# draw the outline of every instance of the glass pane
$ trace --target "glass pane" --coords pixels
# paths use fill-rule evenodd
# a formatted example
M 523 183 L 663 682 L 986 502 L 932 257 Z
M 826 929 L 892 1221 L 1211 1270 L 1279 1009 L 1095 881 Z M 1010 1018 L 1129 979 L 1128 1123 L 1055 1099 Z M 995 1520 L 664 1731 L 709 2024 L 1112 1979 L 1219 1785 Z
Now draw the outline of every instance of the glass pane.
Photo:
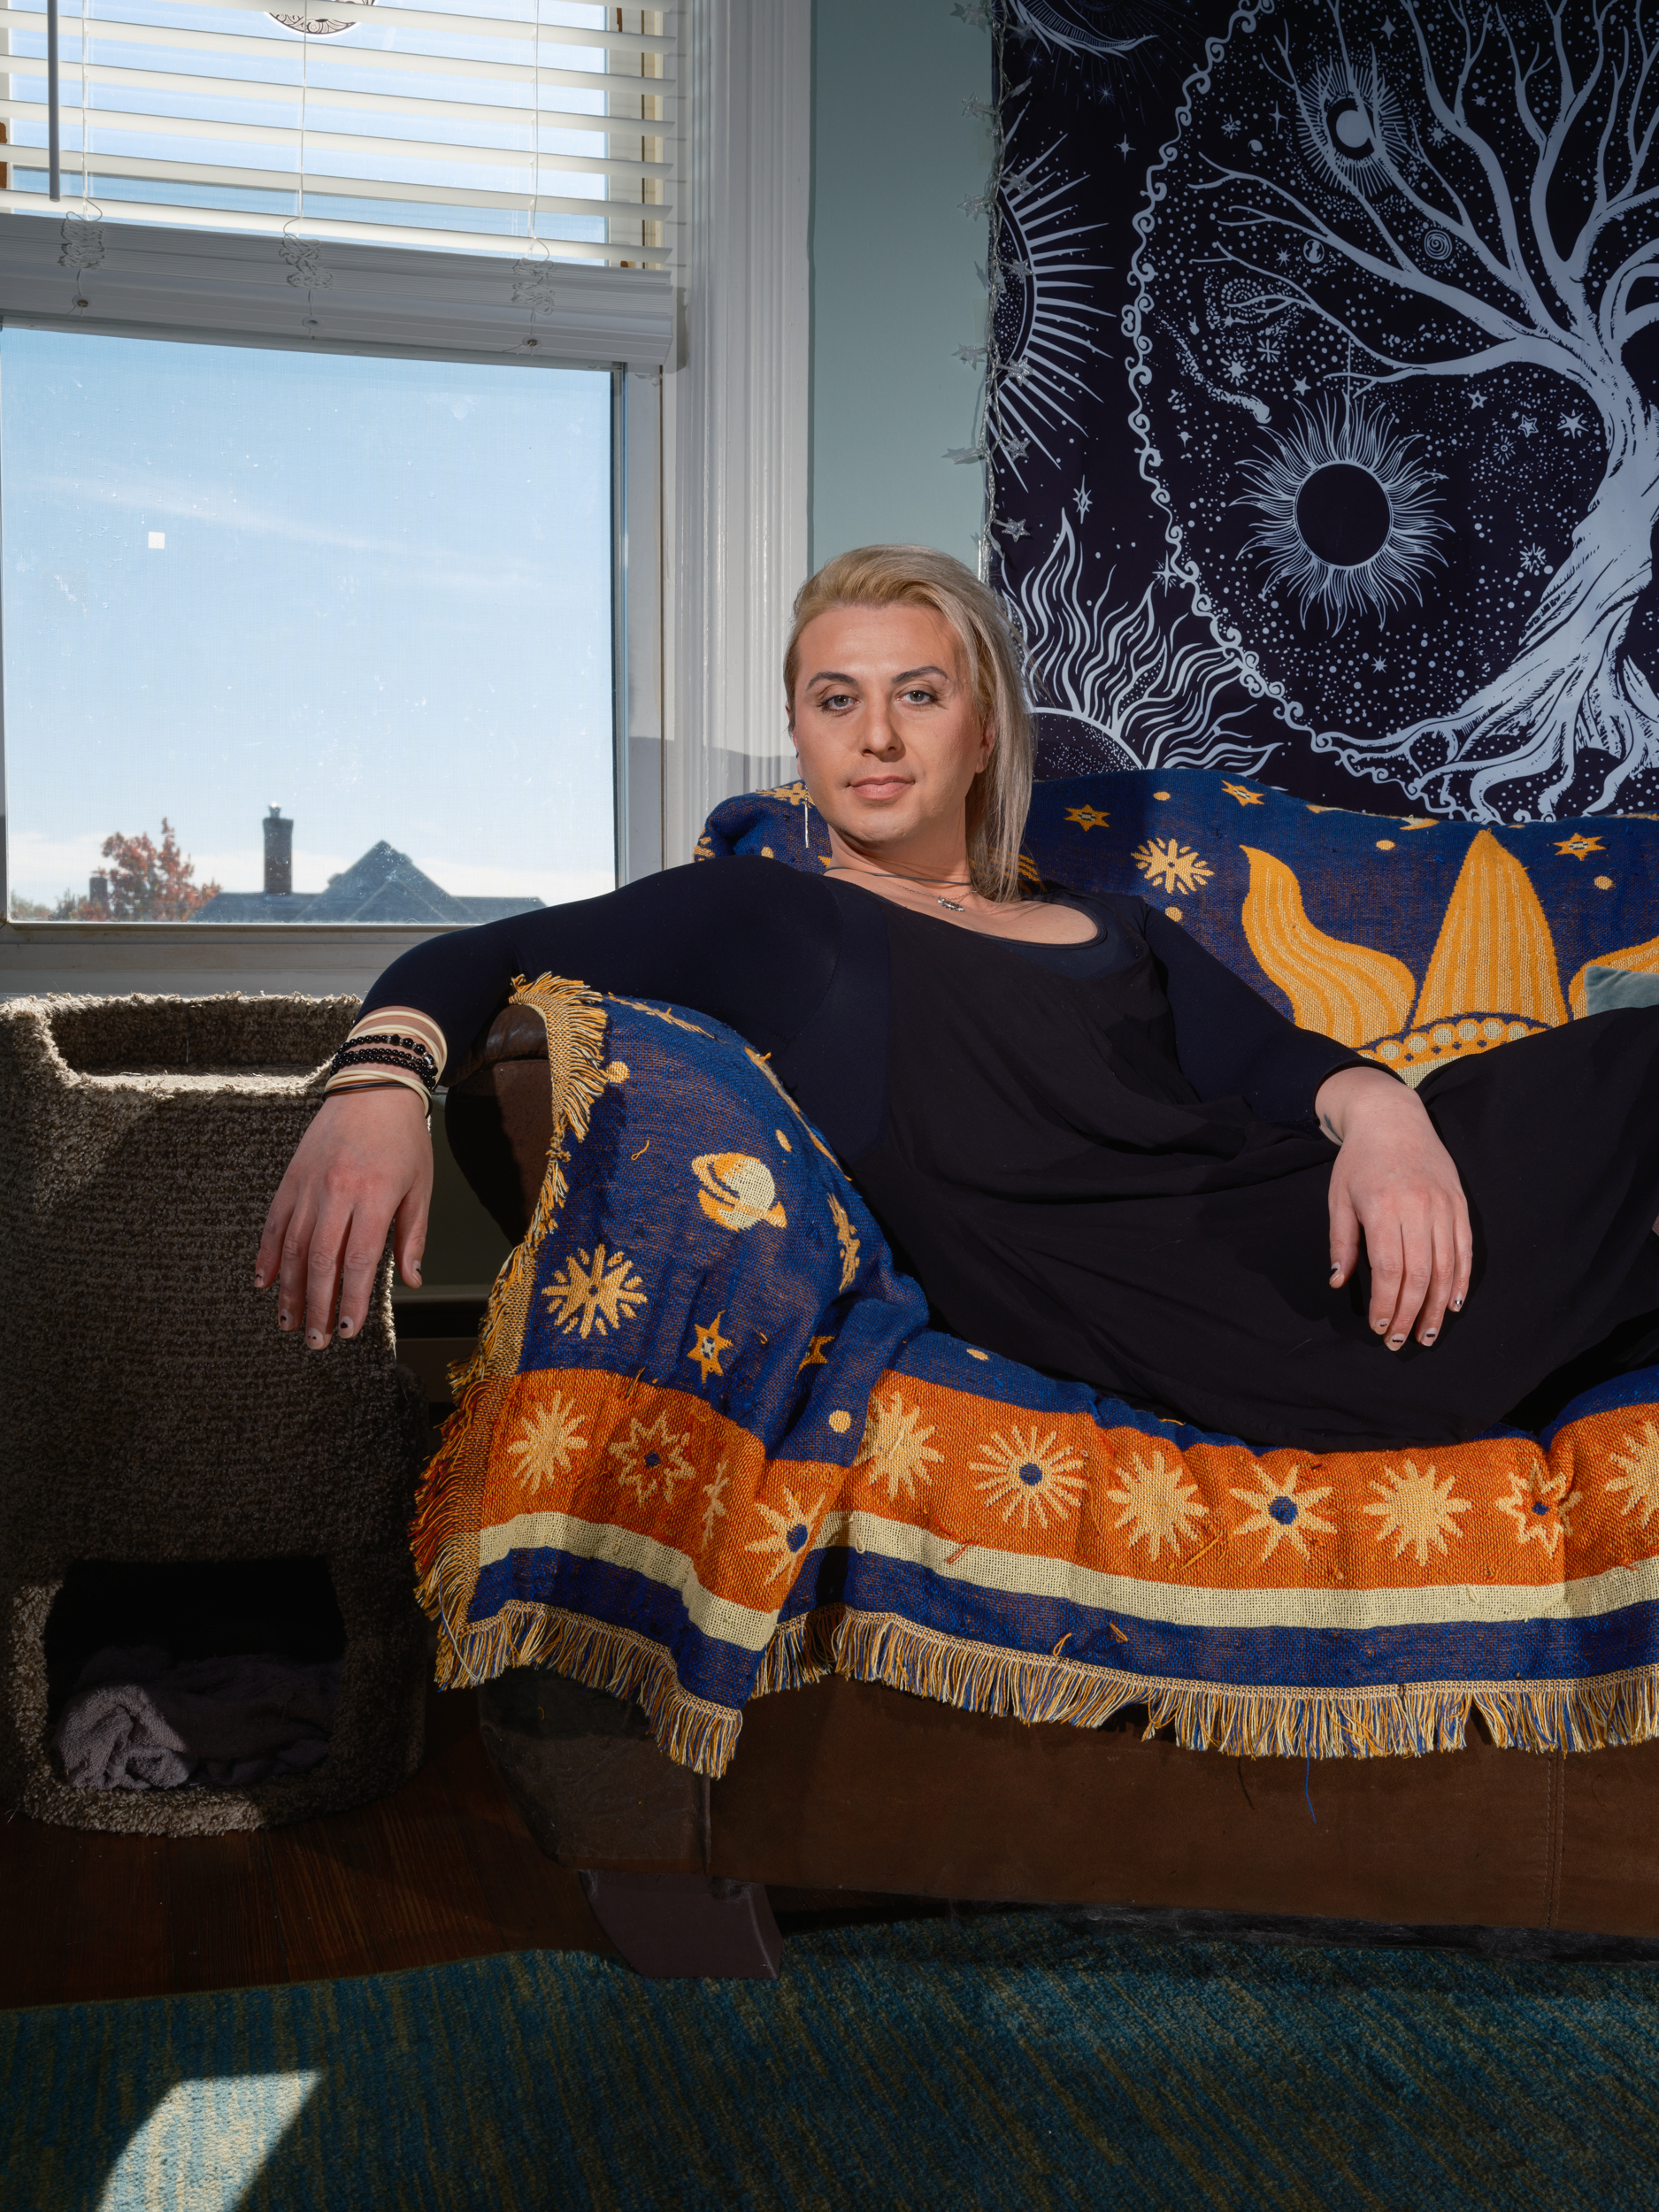
M 467 921 L 612 887 L 610 380 L 605 373 L 296 353 L 9 328 L 0 334 L 0 518 L 9 874 L 13 917 L 311 921 Z

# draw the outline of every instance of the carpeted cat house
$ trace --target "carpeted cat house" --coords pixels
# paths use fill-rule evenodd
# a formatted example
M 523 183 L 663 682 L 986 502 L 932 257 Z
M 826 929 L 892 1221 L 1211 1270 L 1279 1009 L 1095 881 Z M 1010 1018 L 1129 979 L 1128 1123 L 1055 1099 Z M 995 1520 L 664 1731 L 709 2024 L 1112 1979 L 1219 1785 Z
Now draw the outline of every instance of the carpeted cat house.
M 73 1826 L 179 1834 L 278 1824 L 369 1799 L 392 1787 L 419 1763 L 423 1705 L 423 1628 L 411 1595 L 405 1528 L 425 1442 L 424 1410 L 396 1365 L 388 1263 L 360 1338 L 315 1354 L 276 1329 L 271 1297 L 252 1288 L 253 1259 L 271 1195 L 317 1104 L 325 1065 L 356 1016 L 354 999 L 232 996 L 23 999 L 0 1005 L 0 1371 L 6 1379 L 0 1468 L 0 1797 L 35 1817 Z M 71 1786 L 51 1746 L 56 1720 L 81 1671 L 100 1650 L 157 1645 L 186 1658 L 227 1650 L 340 1663 L 328 1755 L 309 1771 L 242 1786 L 105 1789 Z

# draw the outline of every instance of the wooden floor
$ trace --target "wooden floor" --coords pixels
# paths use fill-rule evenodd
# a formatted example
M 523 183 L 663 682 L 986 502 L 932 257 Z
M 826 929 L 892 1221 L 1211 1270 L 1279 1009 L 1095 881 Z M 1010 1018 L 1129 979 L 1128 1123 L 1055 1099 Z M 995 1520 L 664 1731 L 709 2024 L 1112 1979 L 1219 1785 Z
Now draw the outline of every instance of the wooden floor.
M 361 1809 L 282 1829 L 178 1839 L 84 1832 L 0 1815 L 0 2008 L 351 1977 L 520 1949 L 612 1950 L 588 1909 L 576 1876 L 545 1859 L 503 1792 L 481 1747 L 470 1693 L 432 1700 L 426 1765 L 396 1794 Z

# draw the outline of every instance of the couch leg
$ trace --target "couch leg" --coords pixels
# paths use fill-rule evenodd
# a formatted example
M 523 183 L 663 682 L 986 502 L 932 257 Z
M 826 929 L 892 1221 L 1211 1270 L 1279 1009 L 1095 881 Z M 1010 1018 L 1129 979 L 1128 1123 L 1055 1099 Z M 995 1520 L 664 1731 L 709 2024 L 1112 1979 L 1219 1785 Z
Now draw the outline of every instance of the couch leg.
M 580 1885 L 595 1917 L 625 1959 L 639 1974 L 654 1978 L 695 1978 L 778 1979 L 781 1958 L 781 1937 L 762 1885 L 679 1872 L 580 1871 Z

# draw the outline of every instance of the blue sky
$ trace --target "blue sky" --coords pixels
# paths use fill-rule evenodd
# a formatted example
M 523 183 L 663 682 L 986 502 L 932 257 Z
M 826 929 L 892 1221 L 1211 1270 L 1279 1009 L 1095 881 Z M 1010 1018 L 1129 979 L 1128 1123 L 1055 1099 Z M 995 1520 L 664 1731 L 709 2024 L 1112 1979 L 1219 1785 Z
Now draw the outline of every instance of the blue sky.
M 610 887 L 611 875 L 609 378 L 598 373 L 192 345 L 7 327 L 0 335 L 0 528 L 9 875 L 12 891 L 42 902 L 85 886 L 104 836 L 174 825 L 202 879 L 252 890 L 261 885 L 261 819 L 272 802 L 295 819 L 295 889 L 314 888 L 384 837 L 452 892 L 571 898 Z

